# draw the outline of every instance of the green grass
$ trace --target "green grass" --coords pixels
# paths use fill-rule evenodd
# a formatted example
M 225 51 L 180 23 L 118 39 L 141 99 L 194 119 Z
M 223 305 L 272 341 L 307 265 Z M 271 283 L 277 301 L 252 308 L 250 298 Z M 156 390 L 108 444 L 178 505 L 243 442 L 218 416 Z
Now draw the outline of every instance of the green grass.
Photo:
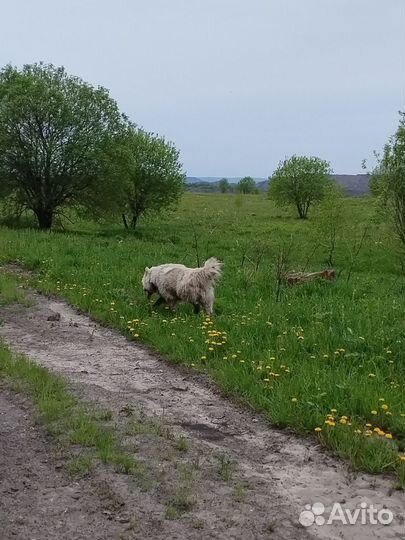
M 0 306 L 5 305 L 12 303 L 26 303 L 26 299 L 23 291 L 19 288 L 15 278 L 9 275 L 0 273 Z
M 94 415 L 91 410 L 76 399 L 68 390 L 64 381 L 49 371 L 22 356 L 12 354 L 4 345 L 0 344 L 0 377 L 15 391 L 24 392 L 31 396 L 38 410 L 41 422 L 52 435 L 66 448 L 81 447 L 81 455 L 72 458 L 69 468 L 72 472 L 82 474 L 91 469 L 96 458 L 107 464 L 112 464 L 116 470 L 129 474 L 136 470 L 137 465 L 132 456 L 121 451 L 118 441 L 113 432 L 109 431 L 100 420 L 94 419 Z
M 266 413 L 274 425 L 292 427 L 301 433 L 309 433 L 347 459 L 355 466 L 373 472 L 395 470 L 403 484 L 405 463 L 400 461 L 399 454 L 405 452 L 404 319 L 405 280 L 401 264 L 401 252 L 390 230 L 379 218 L 371 199 L 345 199 L 339 221 L 334 265 L 340 275 L 336 283 L 314 283 L 283 289 L 277 302 L 276 261 L 281 252 L 289 251 L 289 269 L 324 269 L 328 250 L 326 211 L 315 210 L 306 221 L 298 220 L 288 213 L 277 209 L 263 196 L 205 195 L 187 194 L 176 213 L 144 222 L 136 234 L 127 234 L 118 226 L 103 228 L 87 222 L 77 223 L 74 230 L 49 234 L 32 230 L 0 229 L 0 260 L 6 262 L 18 259 L 37 274 L 31 282 L 41 291 L 61 295 L 73 305 L 136 340 L 146 343 L 172 360 L 210 373 L 225 393 Z M 180 306 L 175 316 L 163 308 L 154 312 L 144 296 L 140 283 L 144 267 L 165 262 L 182 262 L 191 266 L 196 265 L 197 253 L 201 261 L 212 255 L 224 260 L 224 275 L 217 288 L 216 315 L 212 322 L 193 314 L 191 306 Z M 333 415 L 327 425 L 327 414 Z

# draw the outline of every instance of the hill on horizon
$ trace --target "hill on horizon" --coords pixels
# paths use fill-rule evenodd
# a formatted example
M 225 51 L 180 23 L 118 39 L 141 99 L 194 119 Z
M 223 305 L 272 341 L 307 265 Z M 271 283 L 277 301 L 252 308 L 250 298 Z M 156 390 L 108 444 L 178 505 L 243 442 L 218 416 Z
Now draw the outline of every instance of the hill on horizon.
M 366 174 L 359 174 L 355 175 L 349 174 L 332 174 L 331 177 L 343 188 L 346 195 L 353 196 L 360 196 L 369 193 L 369 185 L 370 175 Z M 187 177 L 187 183 L 189 191 L 200 192 L 204 192 L 219 191 L 219 181 L 224 177 L 197 177 Z M 268 187 L 269 182 L 267 178 L 259 177 L 253 177 L 256 182 L 257 186 L 260 191 L 266 191 Z M 233 185 L 237 184 L 243 177 L 231 177 L 227 178 L 230 184 Z

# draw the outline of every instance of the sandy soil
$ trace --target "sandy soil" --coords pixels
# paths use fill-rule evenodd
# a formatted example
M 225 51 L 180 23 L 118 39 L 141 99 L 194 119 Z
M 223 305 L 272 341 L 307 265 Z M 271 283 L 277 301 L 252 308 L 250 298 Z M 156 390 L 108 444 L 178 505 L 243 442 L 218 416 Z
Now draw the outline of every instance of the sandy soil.
M 0 335 L 8 345 L 68 379 L 75 393 L 112 411 L 112 422 L 121 434 L 128 451 L 133 451 L 147 472 L 145 481 L 98 468 L 81 484 L 86 502 L 76 510 L 89 518 L 74 518 L 75 500 L 69 505 L 59 530 L 59 536 L 55 536 L 58 509 L 44 521 L 39 498 L 19 497 L 13 505 L 14 494 L 2 491 L 6 514 L 10 507 L 25 517 L 26 526 L 34 532 L 29 536 L 23 535 L 14 518 L 0 518 L 11 538 L 88 538 L 86 531 L 97 521 L 98 538 L 118 538 L 247 540 L 272 538 L 295 539 L 314 538 L 360 540 L 405 538 L 405 495 L 392 489 L 392 478 L 355 473 L 318 447 L 312 439 L 301 439 L 290 433 L 273 429 L 259 416 L 238 408 L 220 395 L 207 378 L 171 365 L 141 346 L 75 312 L 63 302 L 33 294 L 34 305 L 28 308 L 18 304 L 0 308 L 0 317 L 6 322 L 0 329 Z M 395 514 L 391 525 L 344 525 L 337 523 L 302 527 L 298 521 L 305 504 L 324 503 L 327 517 L 333 504 L 339 502 L 346 509 L 355 509 L 361 502 L 387 508 Z M 48 460 L 44 476 L 36 474 L 35 455 L 47 455 L 49 443 L 27 427 L 18 436 L 28 438 L 21 449 L 21 462 L 9 462 L 2 472 L 6 478 L 26 478 L 39 494 L 51 482 L 54 490 L 62 489 L 61 502 L 69 486 Z M 14 404 L 10 415 L 2 400 L 0 404 L 5 447 L 16 445 L 12 428 L 25 414 Z M 128 427 L 133 416 L 151 418 L 152 423 L 163 423 L 170 436 L 160 434 L 132 434 Z M 99 491 L 90 487 L 93 483 L 107 482 L 110 499 L 122 501 L 120 506 L 98 522 Z M 193 503 L 185 512 L 173 519 L 165 519 L 165 512 L 176 494 L 186 492 Z M 189 442 L 187 451 L 176 449 L 177 434 L 185 434 Z M 35 523 L 41 522 L 41 535 L 34 535 Z M 49 315 L 60 313 L 60 320 L 48 321 Z M 31 449 L 35 444 L 43 445 L 40 450 Z M 72 523 L 78 531 L 71 535 Z

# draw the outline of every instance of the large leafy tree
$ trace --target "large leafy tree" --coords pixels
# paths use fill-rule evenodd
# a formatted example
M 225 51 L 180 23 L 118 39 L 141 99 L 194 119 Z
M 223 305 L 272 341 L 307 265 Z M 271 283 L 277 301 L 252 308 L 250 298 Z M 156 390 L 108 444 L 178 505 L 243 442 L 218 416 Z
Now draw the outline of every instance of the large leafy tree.
M 269 177 L 269 197 L 275 201 L 278 206 L 295 206 L 299 217 L 303 219 L 307 218 L 309 209 L 313 204 L 323 199 L 331 182 L 330 177 L 331 171 L 329 163 L 317 157 L 309 157 L 292 155 L 293 156 L 279 163 L 278 167 L 271 177 Z
M 370 184 L 372 193 L 380 198 L 382 204 L 393 224 L 396 232 L 401 241 L 405 246 L 405 113 L 401 112 L 399 126 L 394 136 L 390 138 L 389 142 L 386 144 L 382 155 L 378 156 L 378 163 L 372 174 Z
M 239 181 L 236 187 L 237 192 L 243 194 L 252 194 L 257 193 L 257 186 L 255 181 L 252 177 L 248 176 L 246 176 Z
M 0 70 L 0 181 L 3 187 L 2 193 L 7 195 L 17 204 L 34 212 L 40 228 L 49 229 L 52 225 L 55 215 L 67 207 L 93 208 L 97 202 L 108 202 L 109 196 L 99 196 L 107 186 L 103 181 L 101 156 L 110 143 L 122 130 L 125 121 L 114 100 L 110 98 L 107 90 L 101 87 L 95 88 L 76 77 L 68 75 L 64 68 L 41 64 L 24 65 L 21 71 L 10 65 Z
M 221 178 L 219 182 L 219 189 L 221 193 L 226 193 L 230 191 L 230 186 L 229 182 L 227 178 Z
M 185 189 L 185 183 L 186 177 L 179 158 L 179 152 L 173 143 L 167 141 L 161 136 L 146 132 L 131 125 L 127 130 L 124 136 L 111 148 L 107 159 L 106 168 L 108 176 L 119 183 L 117 187 L 116 201 L 121 210 L 123 221 L 126 228 L 135 229 L 141 216 L 156 213 L 162 210 L 175 206 Z

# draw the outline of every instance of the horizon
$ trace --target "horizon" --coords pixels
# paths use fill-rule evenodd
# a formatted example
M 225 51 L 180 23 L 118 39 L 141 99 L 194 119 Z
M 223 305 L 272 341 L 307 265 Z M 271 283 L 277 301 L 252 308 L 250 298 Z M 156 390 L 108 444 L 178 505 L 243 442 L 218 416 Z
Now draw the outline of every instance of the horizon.
M 210 179 L 220 179 L 224 178 L 228 180 L 228 181 L 234 179 L 240 179 L 249 176 L 256 180 L 258 179 L 263 180 L 268 180 L 272 175 L 264 176 L 240 175 L 231 176 L 219 175 L 214 175 L 210 176 L 204 175 L 196 175 L 186 174 L 187 178 Z M 370 174 L 369 172 L 355 173 L 354 174 L 348 173 L 340 173 L 332 172 L 330 176 L 369 176 Z

